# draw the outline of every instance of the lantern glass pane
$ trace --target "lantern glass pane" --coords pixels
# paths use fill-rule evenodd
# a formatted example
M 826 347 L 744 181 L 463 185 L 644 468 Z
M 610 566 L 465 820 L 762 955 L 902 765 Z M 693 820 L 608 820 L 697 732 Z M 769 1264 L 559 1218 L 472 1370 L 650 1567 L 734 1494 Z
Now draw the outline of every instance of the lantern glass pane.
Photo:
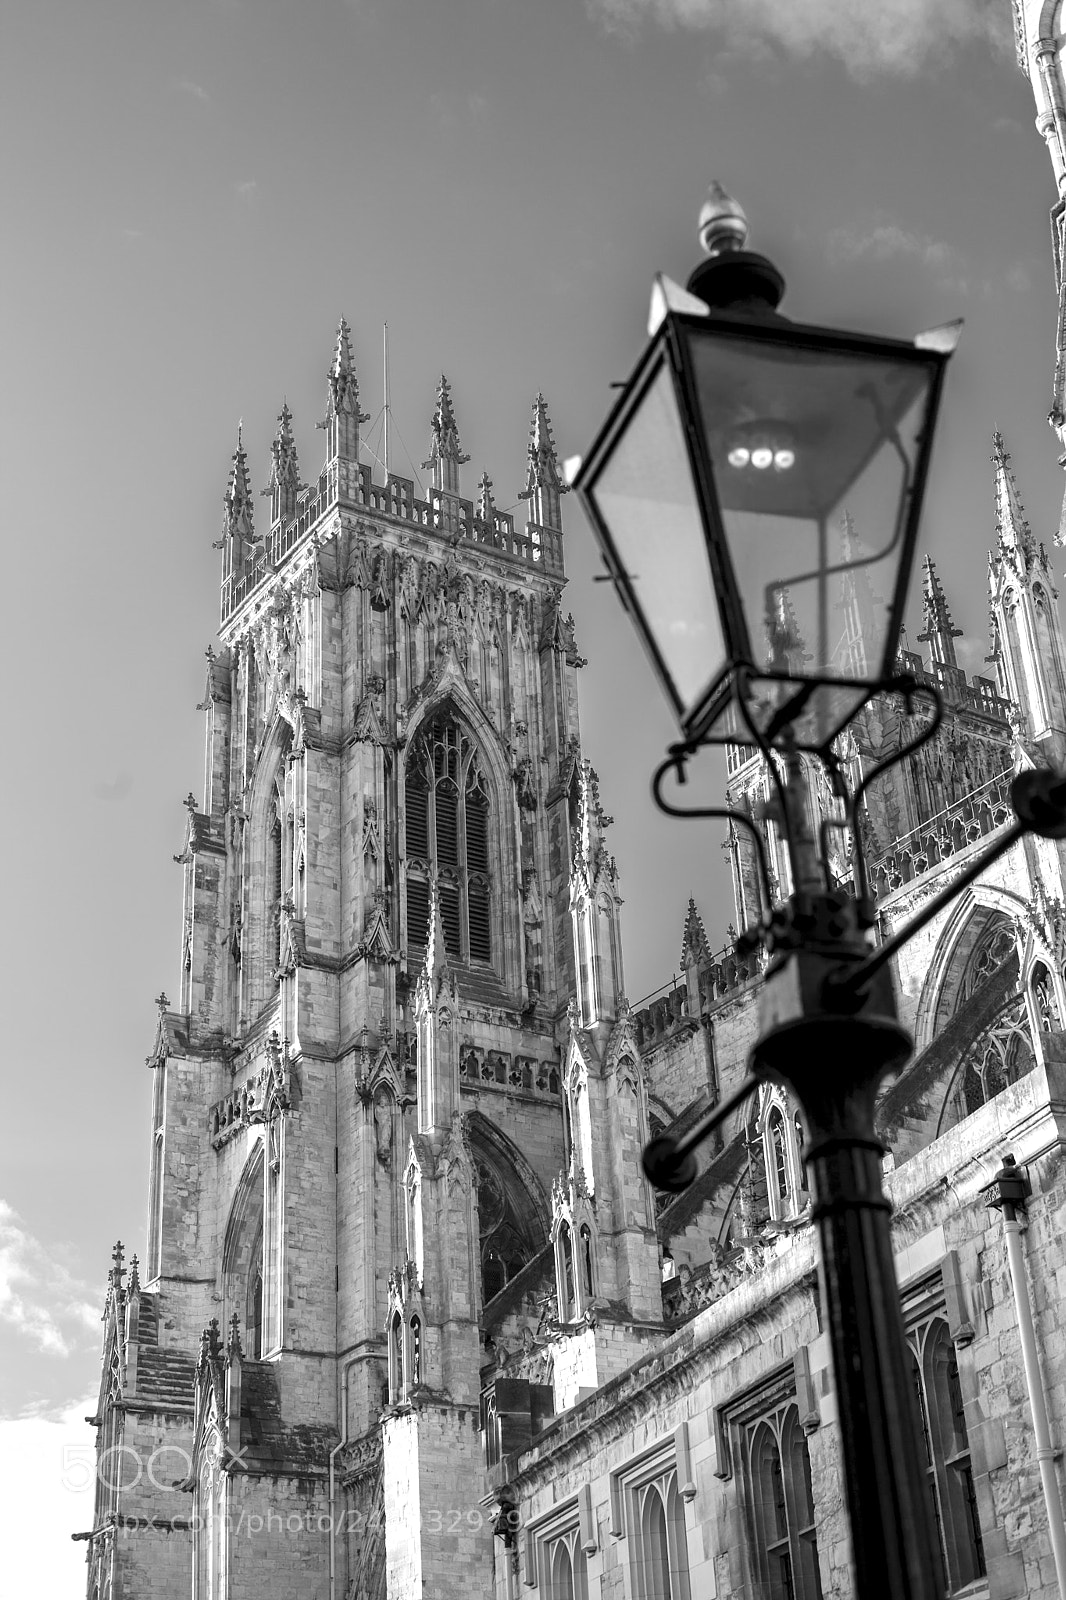
M 908 543 L 904 535 L 937 370 L 936 362 L 800 340 L 787 346 L 708 329 L 688 331 L 687 344 L 701 431 L 707 450 L 729 559 L 736 580 L 756 668 L 794 678 L 876 679 L 891 671 L 897 640 L 889 638 L 893 604 Z M 802 743 L 822 743 L 858 702 L 853 692 L 831 688 L 813 694 L 794 728 Z M 751 708 L 762 726 L 795 691 L 761 678 Z
M 617 569 L 626 576 L 641 615 L 637 619 L 645 644 L 658 651 L 660 672 L 664 667 L 680 710 L 691 707 L 725 666 L 726 658 L 704 530 L 670 370 L 664 362 L 641 396 L 587 493 L 606 531 Z

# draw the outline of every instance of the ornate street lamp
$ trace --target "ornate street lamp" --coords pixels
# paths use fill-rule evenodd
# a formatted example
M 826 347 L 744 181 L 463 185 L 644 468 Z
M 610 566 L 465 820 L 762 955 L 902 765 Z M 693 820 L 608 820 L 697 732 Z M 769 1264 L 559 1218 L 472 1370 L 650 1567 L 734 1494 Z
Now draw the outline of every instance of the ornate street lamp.
M 952 323 L 907 343 L 792 323 L 777 311 L 785 283 L 770 261 L 746 250 L 747 222 L 739 206 L 715 183 L 700 216 L 700 237 L 707 256 L 683 289 L 661 277 L 653 289 L 650 341 L 574 480 L 611 579 L 634 622 L 682 731 L 652 782 L 657 803 L 672 816 L 725 815 L 750 832 L 759 862 L 764 904 L 759 922 L 738 941 L 768 954 L 749 1080 L 681 1138 L 664 1135 L 644 1151 L 647 1174 L 659 1188 L 680 1191 L 695 1177 L 694 1148 L 764 1081 L 780 1082 L 797 1097 L 806 1125 L 805 1159 L 822 1253 L 825 1318 L 832 1346 L 858 1596 L 896 1600 L 940 1600 L 943 1589 L 895 1273 L 874 1103 L 886 1074 L 904 1065 L 913 1043 L 899 1021 L 887 963 L 901 944 L 1026 831 L 1066 838 L 1066 784 L 1051 773 L 1025 772 L 1011 786 L 1017 821 L 901 932 L 875 949 L 868 934 L 875 921 L 856 820 L 863 795 L 875 777 L 933 736 L 943 713 L 936 690 L 896 671 L 898 643 L 942 383 L 961 325 Z M 749 816 L 724 809 L 685 811 L 664 800 L 661 784 L 670 771 L 683 783 L 686 761 L 704 744 L 744 741 L 760 749 L 775 792 L 773 814 L 788 848 L 792 894 L 775 906 L 761 835 Z M 931 715 L 912 744 L 869 772 L 849 795 L 834 743 L 866 701 L 887 691 L 928 702 Z M 810 760 L 823 762 L 842 815 L 814 832 L 805 769 Z M 835 884 L 824 849 L 826 825 L 851 829 L 855 883 Z

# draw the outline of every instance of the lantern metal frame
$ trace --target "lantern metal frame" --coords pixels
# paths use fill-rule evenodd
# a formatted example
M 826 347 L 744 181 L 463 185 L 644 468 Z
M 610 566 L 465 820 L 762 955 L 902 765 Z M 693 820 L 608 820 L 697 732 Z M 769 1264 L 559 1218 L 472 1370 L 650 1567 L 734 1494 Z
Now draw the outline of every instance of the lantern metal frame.
M 715 731 L 731 701 L 741 707 L 746 687 L 757 682 L 796 684 L 796 695 L 774 714 L 771 738 L 798 714 L 817 687 L 850 690 L 860 697 L 831 731 L 815 742 L 801 741 L 798 748 L 820 751 L 828 748 L 861 707 L 894 677 L 895 645 L 902 623 L 949 352 L 902 341 L 797 323 L 766 307 L 755 317 L 708 308 L 707 314 L 668 310 L 638 360 L 572 482 L 591 521 L 607 574 L 635 625 L 677 719 L 686 743 L 734 743 L 736 734 Z M 755 665 L 751 634 L 733 565 L 708 445 L 698 422 L 700 406 L 692 355 L 694 340 L 718 337 L 765 347 L 833 356 L 878 358 L 926 370 L 929 386 L 913 470 L 900 492 L 892 538 L 874 554 L 825 571 L 855 570 L 883 559 L 902 542 L 878 675 L 871 679 L 772 671 Z M 669 370 L 719 612 L 726 658 L 691 704 L 686 705 L 655 637 L 596 496 L 596 485 L 635 413 L 664 369 Z M 871 457 L 859 459 L 850 477 L 853 483 Z

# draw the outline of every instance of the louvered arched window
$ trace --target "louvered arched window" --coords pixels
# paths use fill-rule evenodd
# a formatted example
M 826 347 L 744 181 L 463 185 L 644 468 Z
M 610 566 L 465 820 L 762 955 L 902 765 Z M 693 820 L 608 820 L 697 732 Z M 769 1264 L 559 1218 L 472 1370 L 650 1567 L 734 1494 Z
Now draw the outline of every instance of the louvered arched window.
M 408 756 L 405 787 L 407 936 L 410 947 L 424 947 L 428 937 L 431 876 L 437 876 L 445 945 L 450 956 L 465 962 L 492 963 L 493 955 L 489 845 L 490 809 L 486 784 L 474 744 L 453 714 L 445 709 L 414 740 Z
M 821 1590 L 809 1452 L 794 1400 L 770 1410 L 750 1428 L 747 1437 L 747 1474 L 755 1536 L 753 1554 L 762 1592 L 805 1600 L 820 1600 Z
M 926 1458 L 926 1479 L 940 1545 L 948 1591 L 953 1593 L 985 1576 L 986 1566 L 956 1352 L 945 1318 L 935 1314 L 908 1330 L 907 1343 L 912 1380 L 917 1398 Z

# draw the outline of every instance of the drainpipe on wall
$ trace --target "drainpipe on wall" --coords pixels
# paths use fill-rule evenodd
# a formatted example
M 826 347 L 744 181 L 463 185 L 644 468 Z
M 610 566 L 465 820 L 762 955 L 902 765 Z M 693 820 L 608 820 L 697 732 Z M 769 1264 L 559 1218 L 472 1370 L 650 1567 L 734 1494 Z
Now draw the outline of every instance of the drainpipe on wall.
M 1066 1600 L 1066 1532 L 1049 1423 L 1045 1388 L 1039 1364 L 1019 1215 L 1025 1213 L 1030 1186 L 1012 1154 L 1005 1154 L 1001 1168 L 986 1190 L 989 1205 L 1001 1211 L 1009 1269 L 1015 1303 L 1025 1377 L 1036 1445 L 1036 1449 L 1060 1600 Z

